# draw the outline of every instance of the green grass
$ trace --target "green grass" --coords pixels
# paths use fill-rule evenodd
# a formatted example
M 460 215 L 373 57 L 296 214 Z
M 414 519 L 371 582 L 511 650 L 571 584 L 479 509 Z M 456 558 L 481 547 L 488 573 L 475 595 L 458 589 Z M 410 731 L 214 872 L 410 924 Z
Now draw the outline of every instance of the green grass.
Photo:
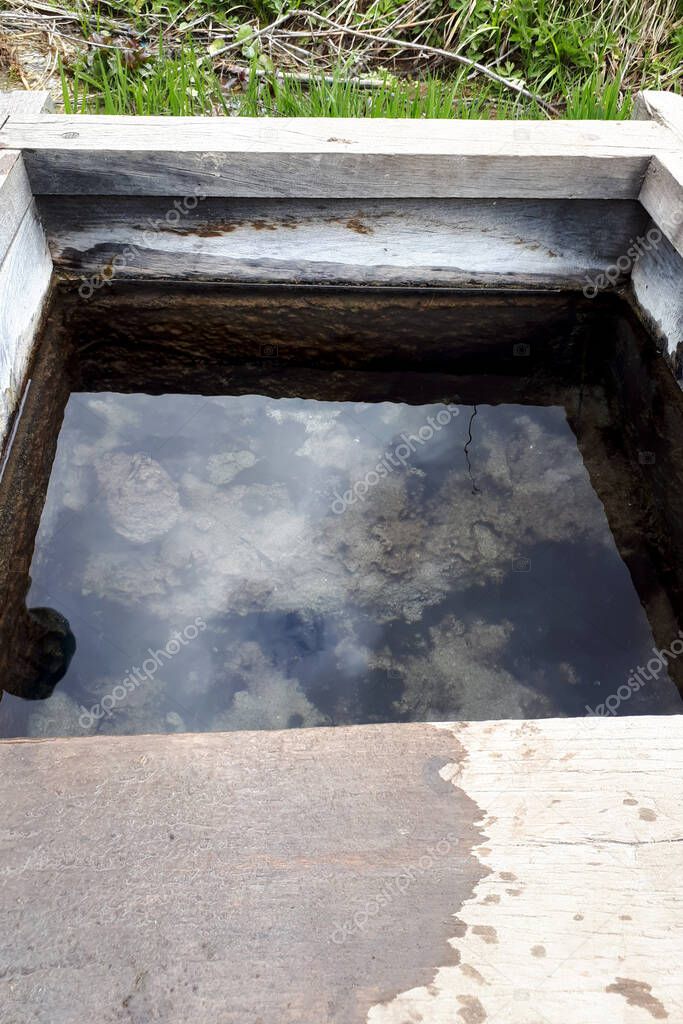
M 174 56 L 166 55 L 161 47 L 157 56 L 153 61 L 138 68 L 128 67 L 119 51 L 97 51 L 90 62 L 83 60 L 68 70 L 61 66 L 62 95 L 65 112 L 69 113 L 198 115 L 231 112 L 223 96 L 220 80 L 210 67 L 199 61 L 191 44 Z
M 546 117 L 540 105 L 480 75 L 472 76 L 454 63 L 407 53 L 384 48 L 378 56 L 347 36 L 335 64 L 314 29 L 295 43 L 310 54 L 310 83 L 275 76 L 271 61 L 249 34 L 289 10 L 317 10 L 354 25 L 457 52 L 492 67 L 502 76 L 516 80 L 571 119 L 629 117 L 633 94 L 640 88 L 679 88 L 683 70 L 683 0 L 543 0 L 436 0 L 427 8 L 417 0 L 345 0 L 341 3 L 305 3 L 301 0 L 196 0 L 189 14 L 185 0 L 108 0 L 93 8 L 89 0 L 61 0 L 81 12 L 84 36 L 93 30 L 93 10 L 116 32 L 123 19 L 142 30 L 174 28 L 147 62 L 126 62 L 117 49 L 98 49 L 62 68 L 64 106 L 70 112 L 186 114 L 213 113 L 284 116 L 428 117 Z M 235 92 L 214 67 L 206 42 L 217 37 L 244 42 L 228 59 L 252 68 L 245 87 Z M 348 80 L 357 74 L 383 78 L 383 86 L 366 90 Z M 278 70 L 287 71 L 287 56 L 278 50 Z M 187 22 L 203 17 L 202 34 Z M 323 80 L 322 71 L 332 68 L 333 82 Z M 306 21 L 290 25 L 308 33 Z
M 420 82 L 387 76 L 382 87 L 361 88 L 339 71 L 332 82 L 317 74 L 305 83 L 263 71 L 254 65 L 242 92 L 226 92 L 217 73 L 199 61 L 192 46 L 173 56 L 159 55 L 153 62 L 138 69 L 127 68 L 118 52 L 106 58 L 97 53 L 91 63 L 61 70 L 64 108 L 67 113 L 194 115 L 229 114 L 243 116 L 429 118 L 545 118 L 540 106 L 488 81 L 473 90 L 464 72 L 449 80 L 429 75 Z M 575 119 L 629 118 L 632 104 L 631 96 L 621 94 L 619 81 L 606 82 L 598 71 L 578 82 L 565 96 L 566 116 Z
M 61 71 L 63 104 L 66 113 L 191 115 L 224 113 L 244 116 L 430 118 L 545 117 L 541 108 L 492 83 L 487 83 L 473 92 L 462 72 L 450 81 L 428 75 L 420 83 L 387 75 L 381 87 L 365 88 L 357 85 L 340 71 L 329 81 L 314 72 L 306 83 L 265 71 L 254 62 L 243 89 L 238 92 L 227 91 L 210 65 L 198 58 L 195 48 L 189 45 L 173 56 L 160 52 L 153 62 L 132 69 L 125 64 L 119 52 L 96 53 L 92 60 Z

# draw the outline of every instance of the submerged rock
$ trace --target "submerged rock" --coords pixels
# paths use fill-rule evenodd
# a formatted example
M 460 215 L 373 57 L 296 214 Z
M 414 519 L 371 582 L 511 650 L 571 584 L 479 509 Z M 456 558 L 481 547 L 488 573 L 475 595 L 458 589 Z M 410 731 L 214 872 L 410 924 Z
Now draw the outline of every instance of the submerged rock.
M 143 544 L 165 535 L 180 517 L 181 509 L 177 488 L 166 471 L 158 462 L 141 453 L 131 455 L 117 453 L 97 462 L 98 481 L 103 492 L 112 526 L 122 537 L 136 544 Z

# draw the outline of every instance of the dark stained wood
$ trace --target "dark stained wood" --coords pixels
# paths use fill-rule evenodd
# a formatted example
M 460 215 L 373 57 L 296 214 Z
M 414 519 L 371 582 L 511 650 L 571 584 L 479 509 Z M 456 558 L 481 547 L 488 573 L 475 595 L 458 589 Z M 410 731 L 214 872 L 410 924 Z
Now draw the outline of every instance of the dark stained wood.
M 53 669 L 59 670 L 60 657 L 55 648 L 54 619 L 47 627 L 43 616 L 40 621 L 28 613 L 26 599 L 30 586 L 30 570 L 34 547 L 64 411 L 70 389 L 70 380 L 65 368 L 66 342 L 61 331 L 61 320 L 59 310 L 53 307 L 38 341 L 8 447 L 1 466 L 0 485 L 0 663 L 0 699 L 3 689 L 23 697 L 43 697 L 51 693 Z
M 81 280 L 81 293 L 86 298 L 105 281 L 125 279 L 285 283 L 518 287 L 583 288 L 586 283 L 612 267 L 646 225 L 647 217 L 639 203 L 620 200 L 556 200 L 424 199 L 326 200 L 216 198 L 177 200 L 172 197 L 100 196 L 41 196 L 38 205 L 58 274 Z
M 4 1021 L 79 1024 L 85 1020 L 213 1024 L 363 1024 L 370 1006 L 413 986 L 430 983 L 438 966 L 458 961 L 448 943 L 457 912 L 486 871 L 471 853 L 479 839 L 477 805 L 438 773 L 461 758 L 461 747 L 451 733 L 410 725 L 166 737 L 146 736 L 0 744 L 1 891 L 0 978 Z

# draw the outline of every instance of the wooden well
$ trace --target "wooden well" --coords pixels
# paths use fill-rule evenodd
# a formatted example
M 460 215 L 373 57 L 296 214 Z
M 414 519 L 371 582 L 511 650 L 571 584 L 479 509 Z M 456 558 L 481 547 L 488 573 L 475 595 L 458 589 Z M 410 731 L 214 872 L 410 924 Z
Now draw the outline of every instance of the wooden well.
M 683 717 L 382 725 L 264 733 L 10 741 L 0 742 L 0 1019 L 10 1024 L 103 1021 L 233 1024 L 638 1024 L 655 1020 L 682 1021 Z M 683 99 L 671 93 L 641 93 L 632 122 L 501 122 L 73 117 L 44 112 L 43 94 L 0 94 L 0 438 L 8 454 L 31 381 L 35 345 L 57 286 L 106 310 L 114 280 L 129 300 L 136 288 L 253 285 L 450 289 L 525 294 L 618 292 L 650 329 L 674 371 L 683 339 Z

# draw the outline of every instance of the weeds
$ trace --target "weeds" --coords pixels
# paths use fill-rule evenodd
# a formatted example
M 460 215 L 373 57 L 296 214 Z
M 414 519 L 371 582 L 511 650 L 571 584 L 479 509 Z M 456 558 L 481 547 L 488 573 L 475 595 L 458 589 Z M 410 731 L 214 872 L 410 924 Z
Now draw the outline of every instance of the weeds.
M 514 0 L 322 0 L 314 7 L 303 0 L 196 0 L 190 8 L 181 0 L 58 0 L 59 12 L 73 11 L 73 34 L 83 37 L 79 52 L 63 52 L 59 62 L 64 106 L 69 112 L 321 116 L 400 117 L 544 117 L 548 108 L 571 119 L 629 117 L 632 95 L 640 88 L 678 88 L 683 70 L 683 0 Z M 457 65 L 460 56 L 479 63 L 502 78 L 504 84 Z M 31 12 L 33 0 L 11 0 L 13 11 Z M 44 0 L 34 16 L 49 22 Z M 529 94 L 521 97 L 514 91 L 521 87 Z M 328 24 L 313 17 L 325 14 Z

